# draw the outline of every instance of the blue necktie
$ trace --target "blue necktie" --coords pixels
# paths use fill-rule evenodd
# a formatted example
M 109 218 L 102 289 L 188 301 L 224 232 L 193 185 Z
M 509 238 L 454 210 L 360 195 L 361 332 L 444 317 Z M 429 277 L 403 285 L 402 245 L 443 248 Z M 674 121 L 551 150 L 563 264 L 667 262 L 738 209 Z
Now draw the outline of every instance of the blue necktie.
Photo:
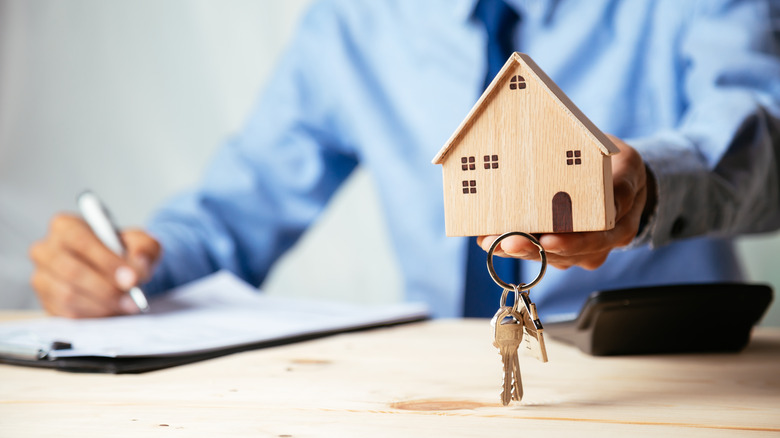
M 513 52 L 512 33 L 519 20 L 517 13 L 502 0 L 480 0 L 475 9 L 474 16 L 485 25 L 487 36 L 487 54 L 488 64 L 484 84 L 485 89 Z M 476 238 L 472 237 L 468 240 L 467 262 L 463 316 L 468 317 L 492 317 L 498 308 L 502 290 L 491 279 L 486 266 L 486 253 L 476 244 Z M 517 283 L 519 274 L 519 262 L 513 259 L 494 257 L 494 267 L 500 278 L 507 282 Z

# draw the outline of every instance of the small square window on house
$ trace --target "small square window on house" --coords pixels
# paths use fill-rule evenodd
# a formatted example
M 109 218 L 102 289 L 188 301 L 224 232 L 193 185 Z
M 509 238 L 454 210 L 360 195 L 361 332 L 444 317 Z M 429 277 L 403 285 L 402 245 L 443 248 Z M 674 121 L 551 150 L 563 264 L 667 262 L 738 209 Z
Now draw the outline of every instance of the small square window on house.
M 475 170 L 475 157 L 473 156 L 465 157 L 465 156 L 461 158 L 462 167 L 461 165 L 463 171 L 471 170 Z
M 581 150 L 568 150 L 567 152 L 566 150 L 567 161 L 567 165 L 581 165 Z
M 462 183 L 462 190 L 463 194 L 476 194 L 476 180 L 463 180 Z
M 484 163 L 484 169 L 497 169 L 498 167 L 498 155 L 484 155 L 483 159 Z

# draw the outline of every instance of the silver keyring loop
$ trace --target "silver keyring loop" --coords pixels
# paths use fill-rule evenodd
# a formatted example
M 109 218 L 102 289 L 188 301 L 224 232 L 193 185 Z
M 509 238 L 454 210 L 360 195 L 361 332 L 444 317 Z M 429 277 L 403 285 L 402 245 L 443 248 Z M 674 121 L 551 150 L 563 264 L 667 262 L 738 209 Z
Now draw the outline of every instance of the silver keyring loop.
M 522 232 L 507 232 L 498 237 L 492 244 L 489 249 L 487 255 L 487 265 L 489 273 L 494 282 L 506 291 L 511 290 L 523 291 L 528 290 L 535 286 L 543 277 L 545 273 L 547 265 L 547 259 L 545 250 L 536 238 L 529 234 Z M 496 273 L 493 264 L 493 253 L 502 240 L 513 235 L 519 235 L 524 237 L 531 241 L 534 245 L 538 247 L 541 260 L 541 269 L 538 275 L 531 283 L 516 285 L 502 281 Z
M 525 285 L 521 283 L 518 285 L 513 285 L 512 289 L 514 293 L 514 299 L 512 309 L 513 313 L 517 312 L 518 307 L 520 300 L 521 287 Z M 506 300 L 508 296 L 509 289 L 504 288 L 499 305 L 500 309 L 506 306 Z

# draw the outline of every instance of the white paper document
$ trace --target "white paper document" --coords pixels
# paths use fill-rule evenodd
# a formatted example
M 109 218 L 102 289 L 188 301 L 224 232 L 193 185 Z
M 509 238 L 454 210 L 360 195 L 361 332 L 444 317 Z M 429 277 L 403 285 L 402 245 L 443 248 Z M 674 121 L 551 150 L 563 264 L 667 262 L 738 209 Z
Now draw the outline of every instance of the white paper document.
M 409 303 L 370 306 L 308 299 L 296 299 L 266 295 L 227 272 L 220 272 L 177 289 L 150 301 L 151 312 L 147 314 L 107 318 L 75 320 L 53 317 L 0 324 L 0 349 L 17 347 L 36 346 L 50 361 L 60 358 L 90 356 L 120 358 L 167 356 L 207 352 L 257 343 L 422 319 L 428 314 L 425 304 Z M 48 349 L 53 342 L 64 342 L 72 344 L 68 349 Z

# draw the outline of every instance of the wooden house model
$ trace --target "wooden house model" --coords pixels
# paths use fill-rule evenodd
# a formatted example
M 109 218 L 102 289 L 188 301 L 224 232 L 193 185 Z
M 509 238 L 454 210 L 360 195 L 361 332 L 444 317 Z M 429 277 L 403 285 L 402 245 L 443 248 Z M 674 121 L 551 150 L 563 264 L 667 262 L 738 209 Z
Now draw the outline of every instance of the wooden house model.
M 496 235 L 511 231 L 521 231 L 531 233 L 591 231 L 612 229 L 616 223 L 612 181 L 611 156 L 620 151 L 570 100 L 548 76 L 526 54 L 514 53 L 506 63 L 447 142 L 433 159 L 433 164 L 442 164 L 446 231 L 447 236 Z

